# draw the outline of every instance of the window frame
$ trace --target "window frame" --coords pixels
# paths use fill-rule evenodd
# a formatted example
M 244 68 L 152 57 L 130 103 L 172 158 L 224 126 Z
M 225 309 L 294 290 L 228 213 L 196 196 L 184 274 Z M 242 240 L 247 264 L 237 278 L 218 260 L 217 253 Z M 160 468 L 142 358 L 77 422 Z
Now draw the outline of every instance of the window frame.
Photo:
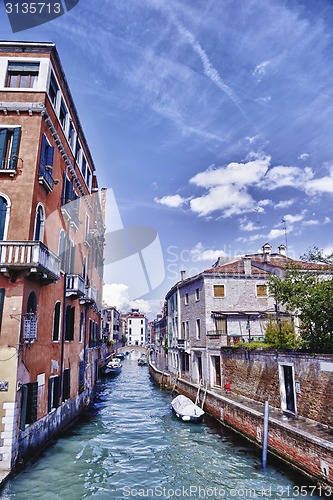
M 40 72 L 40 62 L 24 61 L 10 61 L 9 59 L 7 66 L 6 78 L 5 83 L 5 88 L 10 89 L 36 89 L 38 86 L 38 80 Z M 28 85 L 21 85 L 22 81 L 22 78 L 27 78 Z M 11 85 L 11 81 L 12 77 L 16 77 L 16 85 Z M 14 67 L 18 68 L 21 67 L 21 69 L 14 69 Z M 32 67 L 29 69 L 23 69 L 28 67 Z M 11 66 L 13 67 L 11 70 Z

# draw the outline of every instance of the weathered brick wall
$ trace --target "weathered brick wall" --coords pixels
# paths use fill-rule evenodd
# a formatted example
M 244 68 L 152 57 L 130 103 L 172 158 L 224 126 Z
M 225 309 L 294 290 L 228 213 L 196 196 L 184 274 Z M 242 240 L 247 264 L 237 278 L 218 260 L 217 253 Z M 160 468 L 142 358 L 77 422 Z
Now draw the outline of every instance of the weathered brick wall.
M 298 415 L 320 422 L 333 427 L 333 418 L 331 407 L 333 396 L 333 355 L 309 355 L 301 353 L 287 353 L 267 351 L 225 350 L 222 354 L 222 371 L 224 383 L 229 380 L 232 392 L 262 402 L 268 400 L 271 406 L 278 408 L 281 406 L 280 391 L 279 365 L 288 364 L 293 366 L 295 381 L 299 386 L 299 390 L 295 395 Z
M 323 484 L 333 485 L 333 447 L 324 442 L 286 424 L 269 419 L 268 451 L 286 462 L 294 468 Z M 225 425 L 237 431 L 256 445 L 261 447 L 263 432 L 263 413 L 251 409 L 217 394 L 207 391 L 205 399 L 204 410 Z M 194 401 L 198 390 L 187 382 L 180 380 L 177 384 L 178 392 L 186 395 Z

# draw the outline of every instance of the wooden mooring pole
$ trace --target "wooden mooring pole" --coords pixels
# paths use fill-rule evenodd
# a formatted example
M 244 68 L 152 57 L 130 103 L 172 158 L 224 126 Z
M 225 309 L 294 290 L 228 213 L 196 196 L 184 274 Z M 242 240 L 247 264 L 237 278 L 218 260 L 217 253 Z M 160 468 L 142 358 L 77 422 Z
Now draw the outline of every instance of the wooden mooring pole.
M 265 401 L 264 408 L 264 426 L 263 430 L 262 451 L 262 468 L 266 470 L 267 464 L 268 442 L 268 432 L 269 412 L 269 405 L 268 401 Z

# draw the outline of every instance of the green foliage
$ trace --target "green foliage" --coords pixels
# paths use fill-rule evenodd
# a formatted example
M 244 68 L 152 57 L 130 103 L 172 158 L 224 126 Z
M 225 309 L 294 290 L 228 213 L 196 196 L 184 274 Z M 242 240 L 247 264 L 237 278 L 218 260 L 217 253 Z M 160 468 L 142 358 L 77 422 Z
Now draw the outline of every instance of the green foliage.
M 305 271 L 294 266 L 287 269 L 283 279 L 277 276 L 271 276 L 269 280 L 269 288 L 277 303 L 284 305 L 290 311 L 298 314 L 301 321 L 301 329 L 300 333 L 303 341 L 304 346 L 312 350 L 333 350 L 333 284 L 332 275 L 322 273 L 313 271 Z M 321 251 L 312 254 L 313 259 L 326 258 L 322 256 Z
M 270 321 L 266 327 L 265 338 L 265 343 L 274 348 L 292 348 L 296 349 L 301 347 L 301 342 L 297 338 L 293 327 L 288 321 L 284 321 L 276 322 Z

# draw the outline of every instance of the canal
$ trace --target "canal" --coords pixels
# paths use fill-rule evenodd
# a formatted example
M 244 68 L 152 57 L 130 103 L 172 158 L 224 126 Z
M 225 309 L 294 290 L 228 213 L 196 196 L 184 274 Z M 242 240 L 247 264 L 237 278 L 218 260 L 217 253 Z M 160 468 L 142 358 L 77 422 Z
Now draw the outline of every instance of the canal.
M 91 414 L 45 451 L 41 457 L 8 482 L 1 493 L 1 499 L 19 499 L 48 500 L 59 499 L 77 500 L 94 497 L 101 499 L 147 498 L 152 500 L 162 498 L 209 498 L 213 499 L 246 498 L 286 499 L 291 498 L 319 498 L 302 478 L 284 470 L 279 465 L 270 464 L 265 472 L 260 468 L 260 455 L 251 445 L 207 416 L 202 424 L 187 424 L 178 420 L 170 411 L 171 394 L 156 387 L 150 378 L 147 367 L 140 367 L 137 363 L 138 353 L 133 352 L 124 360 L 122 373 L 116 378 L 101 381 Z

